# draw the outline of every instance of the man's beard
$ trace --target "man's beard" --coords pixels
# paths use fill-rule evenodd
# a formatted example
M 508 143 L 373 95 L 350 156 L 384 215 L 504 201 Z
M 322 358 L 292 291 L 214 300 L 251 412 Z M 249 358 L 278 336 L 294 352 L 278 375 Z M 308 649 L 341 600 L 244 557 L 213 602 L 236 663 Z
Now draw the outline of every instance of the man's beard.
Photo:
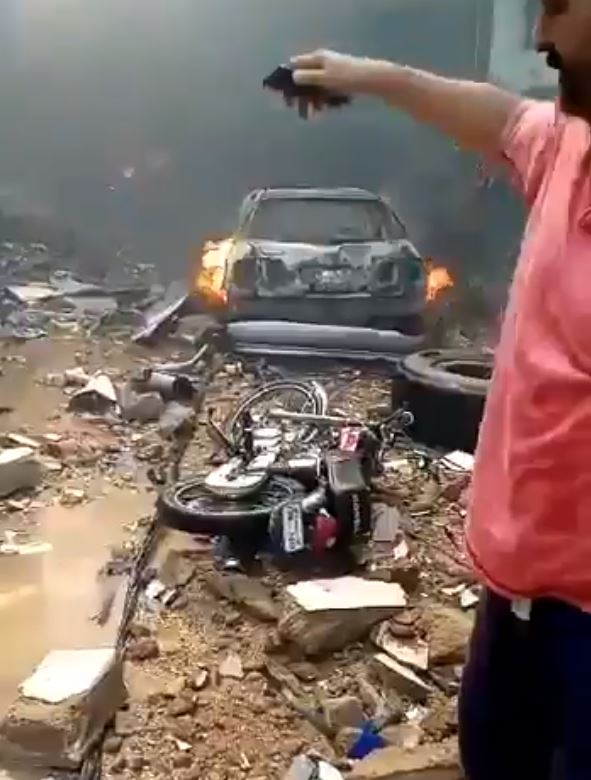
M 546 49 L 548 66 L 559 72 L 560 96 L 561 109 L 566 113 L 584 118 L 591 122 L 591 63 L 583 65 L 575 65 L 567 64 L 561 54 L 553 46 Z

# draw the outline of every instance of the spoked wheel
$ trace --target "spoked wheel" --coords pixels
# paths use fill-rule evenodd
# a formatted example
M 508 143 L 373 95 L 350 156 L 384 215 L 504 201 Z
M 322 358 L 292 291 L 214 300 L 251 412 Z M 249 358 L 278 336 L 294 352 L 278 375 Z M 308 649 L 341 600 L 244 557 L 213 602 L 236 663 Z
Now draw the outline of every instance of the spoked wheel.
M 304 487 L 296 480 L 278 475 L 271 475 L 258 493 L 246 497 L 234 499 L 222 498 L 213 494 L 206 488 L 202 477 L 167 487 L 161 495 L 158 502 L 158 515 L 160 523 L 166 526 L 189 533 L 216 536 L 240 536 L 266 531 L 271 513 L 275 507 L 295 498 L 302 497 L 305 493 Z
M 320 415 L 326 414 L 328 403 L 326 394 L 322 387 L 316 382 L 302 382 L 280 381 L 265 385 L 243 400 L 231 415 L 226 424 L 226 433 L 234 443 L 240 439 L 241 421 L 245 413 L 249 413 L 256 428 L 262 428 L 268 425 L 275 426 L 275 422 L 268 422 L 268 415 L 271 410 L 278 409 L 285 411 L 315 414 Z M 306 443 L 312 440 L 316 435 L 317 431 L 313 425 L 302 425 L 296 423 L 291 428 L 287 428 L 287 438 L 294 442 Z

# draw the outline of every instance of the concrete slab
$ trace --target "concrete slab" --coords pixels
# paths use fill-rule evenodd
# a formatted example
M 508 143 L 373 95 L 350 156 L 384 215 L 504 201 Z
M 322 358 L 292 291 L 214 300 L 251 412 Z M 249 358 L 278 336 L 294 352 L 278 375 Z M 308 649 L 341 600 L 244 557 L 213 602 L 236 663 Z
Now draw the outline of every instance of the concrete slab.
M 18 490 L 34 487 L 38 485 L 42 477 L 42 467 L 34 456 L 34 450 L 29 447 L 16 447 L 0 451 L 0 498 L 8 496 Z
M 90 676 L 86 675 L 85 689 L 57 702 L 41 701 L 26 697 L 22 692 L 0 725 L 0 761 L 50 769 L 77 769 L 108 722 L 125 701 L 126 693 L 123 681 L 122 664 L 115 652 L 110 651 L 110 661 L 105 668 L 103 659 Z M 30 693 L 47 690 L 47 674 L 40 674 L 36 683 L 33 677 L 22 688 Z M 54 698 L 56 679 L 53 679 L 52 693 L 45 698 Z M 63 666 L 60 673 L 55 667 L 53 674 L 63 678 Z M 68 684 L 66 679 L 66 690 L 80 689 Z M 53 665 L 50 660 L 45 671 Z M 44 684 L 40 685 L 40 678 L 44 678 Z

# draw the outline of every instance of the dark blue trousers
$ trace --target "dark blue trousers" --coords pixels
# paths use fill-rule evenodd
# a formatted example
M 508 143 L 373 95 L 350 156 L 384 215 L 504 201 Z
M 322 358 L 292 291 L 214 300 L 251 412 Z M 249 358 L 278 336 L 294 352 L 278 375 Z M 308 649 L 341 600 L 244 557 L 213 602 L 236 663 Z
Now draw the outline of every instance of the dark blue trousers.
M 481 603 L 464 674 L 460 699 L 460 747 L 467 780 L 591 780 L 591 615 L 557 600 L 545 599 L 534 601 L 529 621 L 523 621 L 513 614 L 510 601 L 486 590 Z

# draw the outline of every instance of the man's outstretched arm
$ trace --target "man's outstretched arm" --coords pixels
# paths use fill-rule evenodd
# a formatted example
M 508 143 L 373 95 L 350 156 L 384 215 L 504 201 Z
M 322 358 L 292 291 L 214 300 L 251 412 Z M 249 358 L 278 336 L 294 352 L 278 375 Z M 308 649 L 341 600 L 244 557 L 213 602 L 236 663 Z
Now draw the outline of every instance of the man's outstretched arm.
M 500 148 L 502 135 L 511 117 L 516 111 L 522 99 L 490 84 L 450 79 L 388 62 L 359 58 L 328 51 L 320 51 L 293 58 L 292 63 L 295 70 L 294 78 L 300 85 L 314 85 L 349 94 L 363 94 L 383 99 L 392 106 L 407 113 L 419 121 L 432 126 L 456 140 L 463 148 L 487 154 L 496 152 Z

